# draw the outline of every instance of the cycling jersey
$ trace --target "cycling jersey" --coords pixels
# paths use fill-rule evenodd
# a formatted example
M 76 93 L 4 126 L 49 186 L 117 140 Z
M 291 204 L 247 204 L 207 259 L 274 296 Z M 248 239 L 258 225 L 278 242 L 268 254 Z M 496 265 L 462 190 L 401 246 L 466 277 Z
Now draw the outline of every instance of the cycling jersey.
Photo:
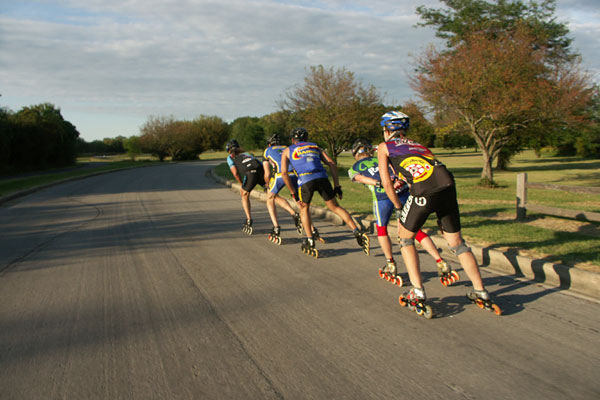
M 306 183 L 315 179 L 328 178 L 327 173 L 321 161 L 321 150 L 315 143 L 305 142 L 301 142 L 289 146 L 289 157 L 290 163 L 298 176 L 298 185 L 301 186 Z
M 452 175 L 446 168 L 444 164 L 437 160 L 428 148 L 406 138 L 396 138 L 386 142 L 390 161 L 397 174 L 401 174 L 404 179 L 411 185 L 410 190 L 411 195 L 416 196 L 421 196 L 442 191 L 454 184 L 454 180 Z

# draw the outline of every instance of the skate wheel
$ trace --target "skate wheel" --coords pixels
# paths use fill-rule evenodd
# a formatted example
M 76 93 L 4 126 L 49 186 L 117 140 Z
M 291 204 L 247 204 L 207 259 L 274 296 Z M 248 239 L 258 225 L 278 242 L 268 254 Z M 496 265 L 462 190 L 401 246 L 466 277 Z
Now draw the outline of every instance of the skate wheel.
M 313 249 L 311 252 L 311 254 L 314 258 L 318 258 L 319 254 L 317 249 Z
M 479 308 L 484 309 L 485 307 L 485 305 L 483 301 L 479 299 L 478 298 L 475 302 Z
M 453 283 L 456 282 L 457 282 L 461 279 L 460 278 L 459 274 L 455 271 L 453 270 L 451 273 L 453 279 Z
M 498 305 L 494 304 L 492 304 L 491 307 L 494 313 L 499 316 L 502 314 L 502 310 L 501 309 Z
M 394 283 L 399 287 L 402 287 L 403 285 L 403 281 L 401 277 L 399 276 L 397 276 Z
M 446 278 L 444 277 L 443 277 L 439 279 L 441 280 L 440 281 L 443 286 L 448 286 L 448 282 Z
M 384 273 L 382 269 L 379 269 L 378 271 L 379 277 L 380 275 L 380 278 L 384 279 Z
M 424 312 L 423 314 L 426 319 L 430 319 L 433 317 L 433 313 L 432 309 L 429 305 L 425 305 L 424 308 Z
M 279 237 L 277 239 L 277 244 L 280 245 L 282 244 L 282 239 L 283 238 Z
M 399 296 L 399 304 L 404 307 L 408 306 L 407 305 L 407 303 L 403 297 L 404 296 Z

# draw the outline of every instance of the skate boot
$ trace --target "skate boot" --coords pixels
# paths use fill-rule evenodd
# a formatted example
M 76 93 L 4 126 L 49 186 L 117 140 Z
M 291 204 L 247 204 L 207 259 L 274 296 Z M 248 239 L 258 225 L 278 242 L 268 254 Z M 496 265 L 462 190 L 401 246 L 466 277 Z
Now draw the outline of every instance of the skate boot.
M 313 226 L 312 235 L 313 239 L 316 240 L 320 241 L 323 244 L 325 244 L 325 240 L 321 237 L 319 231 L 315 228 Z
M 271 232 L 269 233 L 268 238 L 271 241 L 276 244 L 281 245 L 282 241 L 282 239 L 280 235 L 280 230 L 282 229 L 278 226 L 279 227 L 273 227 Z
M 400 287 L 404 286 L 403 285 L 403 281 L 401 277 L 398 273 L 396 264 L 393 259 L 387 259 L 386 264 L 383 268 L 379 269 L 379 276 L 384 279 Z
M 300 215 L 296 212 L 292 217 L 294 221 L 295 227 L 299 235 L 302 235 L 303 233 L 303 227 L 301 221 Z
M 242 227 L 242 231 L 249 235 L 252 235 L 253 231 L 252 224 L 253 223 L 252 219 L 247 219 L 244 223 Z
M 303 242 L 301 246 L 302 252 L 308 255 L 310 255 L 314 257 L 314 258 L 318 258 L 318 251 L 315 247 L 315 243 L 313 238 L 306 238 Z
M 364 232 L 358 229 L 357 229 L 353 232 L 359 246 L 361 246 L 362 250 L 366 255 L 370 255 L 370 241 L 368 235 Z
M 442 260 L 437 263 L 438 273 L 441 283 L 445 286 L 449 286 L 458 281 L 459 281 L 460 277 L 457 272 L 453 270 L 451 266 L 446 262 L 446 261 Z
M 404 307 L 406 306 L 420 316 L 424 316 L 426 319 L 430 319 L 433 317 L 433 313 L 431 307 L 425 303 L 426 297 L 424 289 L 416 288 L 413 287 L 410 291 L 403 293 L 399 298 L 399 304 Z
M 473 289 L 467 293 L 467 298 L 481 308 L 489 311 L 493 311 L 497 315 L 501 315 L 502 311 L 499 306 L 492 301 L 488 291 L 486 289 L 480 290 L 475 290 Z

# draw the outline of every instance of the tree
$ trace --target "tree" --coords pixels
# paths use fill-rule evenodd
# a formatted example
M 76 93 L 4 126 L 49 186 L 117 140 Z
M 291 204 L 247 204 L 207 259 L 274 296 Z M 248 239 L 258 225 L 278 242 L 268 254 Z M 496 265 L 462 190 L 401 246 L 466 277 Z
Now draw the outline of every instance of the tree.
M 139 136 L 132 136 L 122 141 L 123 146 L 132 161 L 135 161 L 135 157 L 141 155 L 143 152 L 141 142 Z
M 194 127 L 199 143 L 197 147 L 198 153 L 200 153 L 210 149 L 213 150 L 221 150 L 227 140 L 229 133 L 229 126 L 224 120 L 216 116 L 211 116 L 201 115 L 194 120 L 193 121 Z
M 256 149 L 264 147 L 265 143 L 265 134 L 262 126 L 261 126 L 259 118 L 246 116 L 238 118 L 231 123 L 231 136 L 237 140 L 242 148 L 249 149 Z
M 279 102 L 282 109 L 297 113 L 303 124 L 310 134 L 312 139 L 325 145 L 331 157 L 336 161 L 339 154 L 346 148 L 350 147 L 353 141 L 360 136 L 368 137 L 373 135 L 374 131 L 380 132 L 380 128 L 377 123 L 381 112 L 382 98 L 373 85 L 365 86 L 355 78 L 353 73 L 343 68 L 334 69 L 333 67 L 326 68 L 320 65 L 311 66 L 302 86 L 296 86 L 287 92 L 284 99 Z
M 592 91 L 588 76 L 581 71 L 576 60 L 555 65 L 549 64 L 546 48 L 538 45 L 537 37 L 525 26 L 517 26 L 514 31 L 503 32 L 491 38 L 486 32 L 476 32 L 465 36 L 464 40 L 450 52 L 439 52 L 431 47 L 418 61 L 419 70 L 412 79 L 412 86 L 426 102 L 434 106 L 437 112 L 444 113 L 458 120 L 475 140 L 482 151 L 483 165 L 481 177 L 483 183 L 493 184 L 492 164 L 502 149 L 517 135 L 530 126 L 541 123 L 547 126 L 564 126 L 570 123 L 582 121 L 581 112 L 589 103 Z
M 436 28 L 436 36 L 446 40 L 448 48 L 454 48 L 475 32 L 487 32 L 491 37 L 515 30 L 517 26 L 525 25 L 534 37 L 536 45 L 543 47 L 547 53 L 548 59 L 553 63 L 573 60 L 577 56 L 569 49 L 573 39 L 566 37 L 569 32 L 566 23 L 558 23 L 554 16 L 556 5 L 556 0 L 529 1 L 525 2 L 518 0 L 514 1 L 498 0 L 490 2 L 482 0 L 439 0 L 449 8 L 438 9 L 421 6 L 417 7 L 416 13 L 425 21 L 417 23 L 417 26 L 431 26 Z
M 141 133 L 140 142 L 145 152 L 152 154 L 158 157 L 161 162 L 168 156 L 169 139 L 168 134 L 169 126 L 175 121 L 173 117 L 160 117 L 150 116 L 144 125 L 140 129 Z

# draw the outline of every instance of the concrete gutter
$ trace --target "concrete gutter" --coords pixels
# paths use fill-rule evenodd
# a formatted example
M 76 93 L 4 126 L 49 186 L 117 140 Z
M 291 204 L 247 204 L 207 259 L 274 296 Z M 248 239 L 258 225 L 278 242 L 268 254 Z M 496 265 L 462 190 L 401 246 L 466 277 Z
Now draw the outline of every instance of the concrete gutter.
M 514 278 L 539 282 L 545 285 L 558 290 L 567 290 L 572 293 L 600 300 L 600 274 L 575 268 L 560 264 L 556 264 L 540 259 L 533 259 L 519 255 L 513 251 L 501 251 L 469 244 L 480 266 L 484 269 L 503 275 L 510 276 Z M 311 206 L 311 215 L 328 220 L 337 225 L 343 225 L 342 219 L 332 212 L 321 207 Z M 438 248 L 442 249 L 445 258 L 458 262 L 456 258 L 447 248 L 446 242 L 441 235 L 429 234 Z M 217 176 L 212 168 L 208 174 L 216 181 L 239 191 L 241 186 L 236 182 Z M 356 222 L 373 234 L 375 221 L 371 218 L 363 218 L 357 215 L 352 215 Z M 251 197 L 266 202 L 266 194 L 255 190 L 251 192 Z M 293 208 L 297 209 L 296 204 L 291 204 Z

